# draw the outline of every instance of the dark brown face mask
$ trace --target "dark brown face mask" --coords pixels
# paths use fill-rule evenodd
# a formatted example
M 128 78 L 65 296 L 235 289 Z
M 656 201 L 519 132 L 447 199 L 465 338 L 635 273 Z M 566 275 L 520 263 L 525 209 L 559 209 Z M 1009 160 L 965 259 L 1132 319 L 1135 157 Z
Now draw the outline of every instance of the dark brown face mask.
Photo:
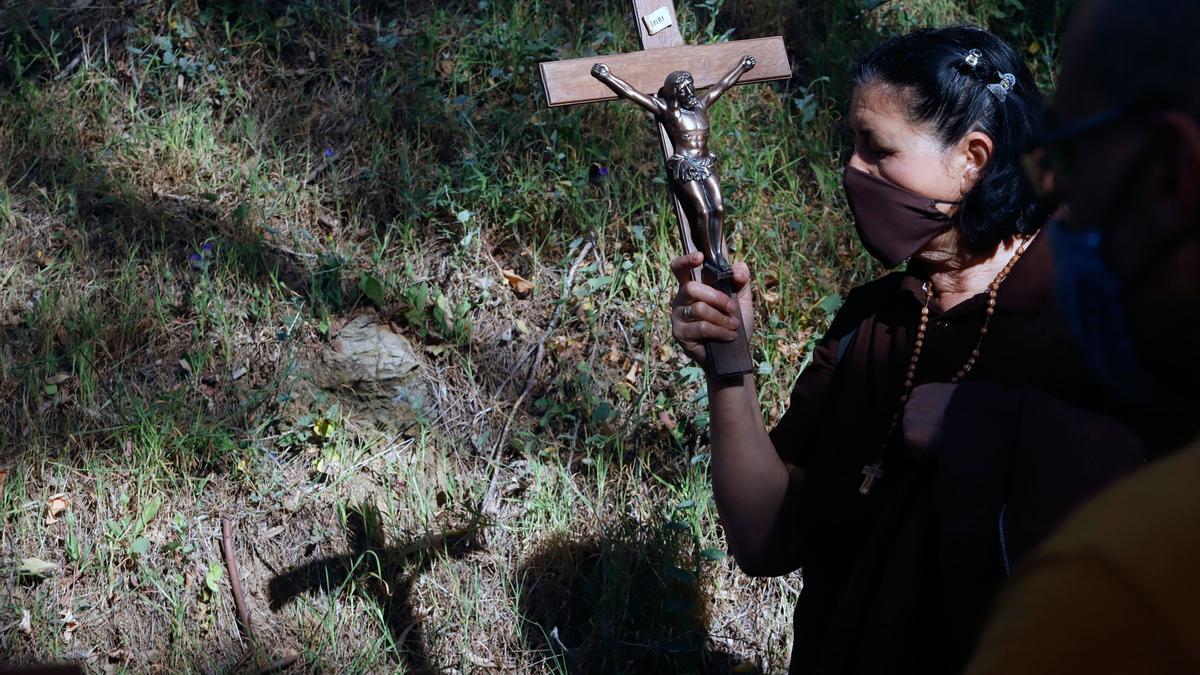
M 916 253 L 936 237 L 952 227 L 953 219 L 938 209 L 937 204 L 957 204 L 961 202 L 935 200 L 904 189 L 892 183 L 847 165 L 844 174 L 843 185 L 860 239 L 869 253 L 889 268 L 893 268 Z

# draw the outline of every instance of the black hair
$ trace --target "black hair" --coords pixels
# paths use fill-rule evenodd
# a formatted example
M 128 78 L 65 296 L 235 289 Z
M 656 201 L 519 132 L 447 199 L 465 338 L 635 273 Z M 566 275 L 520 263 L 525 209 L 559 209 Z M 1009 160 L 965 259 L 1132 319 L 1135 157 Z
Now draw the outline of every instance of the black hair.
M 977 254 L 988 254 L 1001 242 L 1019 233 L 1035 232 L 1046 219 L 1022 173 L 1021 156 L 1032 139 L 1042 133 L 1045 120 L 1045 101 L 1024 62 L 1004 41 L 986 30 L 966 26 L 926 29 L 891 38 L 872 50 L 857 65 L 853 76 L 856 86 L 879 82 L 902 90 L 907 98 L 910 120 L 931 126 L 946 148 L 955 144 L 972 131 L 980 131 L 993 139 L 993 154 L 959 209 L 959 220 L 962 238 L 968 249 Z M 1015 77 L 1015 81 L 1002 97 L 998 90 L 1004 73 Z

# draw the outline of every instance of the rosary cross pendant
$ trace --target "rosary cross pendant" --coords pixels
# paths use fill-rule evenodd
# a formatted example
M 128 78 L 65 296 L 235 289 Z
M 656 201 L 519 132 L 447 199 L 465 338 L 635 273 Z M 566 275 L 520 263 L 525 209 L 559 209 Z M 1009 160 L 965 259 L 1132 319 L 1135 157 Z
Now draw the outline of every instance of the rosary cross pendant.
M 859 490 L 860 495 L 869 495 L 876 480 L 883 476 L 882 460 L 875 463 L 863 466 L 862 473 L 864 478 Z

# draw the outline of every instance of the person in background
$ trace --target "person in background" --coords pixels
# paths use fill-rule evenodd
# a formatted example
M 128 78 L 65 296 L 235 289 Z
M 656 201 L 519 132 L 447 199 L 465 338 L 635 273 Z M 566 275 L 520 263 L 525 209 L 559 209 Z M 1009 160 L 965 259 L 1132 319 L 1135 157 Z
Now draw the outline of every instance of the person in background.
M 1195 354 L 1200 313 L 1200 41 L 1200 2 L 1180 0 L 1096 0 L 1079 7 L 1064 41 L 1062 70 L 1055 99 L 1059 125 L 1030 156 L 1034 185 L 1066 201 L 1069 216 L 1051 225 L 1060 300 L 1082 350 L 1106 384 L 1132 408 L 1151 412 L 1174 436 L 1195 435 L 1200 419 L 1200 361 Z M 968 670 L 973 675 L 1009 674 L 1200 673 L 1200 444 L 1193 442 L 1117 484 L 1083 508 L 1026 561 L 1003 594 Z
M 1020 155 L 1043 126 L 1043 99 L 1022 59 L 1002 40 L 979 28 L 924 30 L 885 41 L 858 64 L 848 120 L 854 148 L 844 175 L 844 187 L 862 244 L 887 267 L 908 266 L 851 291 L 794 387 L 787 412 L 771 432 L 765 429 L 752 375 L 733 383 L 709 377 L 713 492 L 730 547 L 739 566 L 751 576 L 781 575 L 803 567 L 804 585 L 795 612 L 791 673 L 959 673 L 970 655 L 988 608 L 1011 567 L 1081 501 L 1138 465 L 1143 451 L 1139 439 L 1122 424 L 1100 413 L 1109 403 L 1072 342 L 1053 299 L 1050 253 L 1033 193 L 1023 178 Z M 748 267 L 736 264 L 737 301 L 690 279 L 703 257 L 697 253 L 671 262 L 680 285 L 673 307 L 672 334 L 692 358 L 705 363 L 704 339 L 732 339 L 739 320 L 751 334 L 753 315 Z

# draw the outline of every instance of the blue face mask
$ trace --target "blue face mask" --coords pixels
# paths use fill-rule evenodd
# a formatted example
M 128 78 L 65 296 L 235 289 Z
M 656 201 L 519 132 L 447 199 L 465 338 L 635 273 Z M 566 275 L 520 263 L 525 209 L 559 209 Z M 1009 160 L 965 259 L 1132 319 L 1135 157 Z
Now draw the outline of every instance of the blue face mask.
M 1122 285 L 1106 264 L 1101 251 L 1103 236 L 1100 230 L 1069 228 L 1063 220 L 1055 220 L 1047 225 L 1054 253 L 1056 290 L 1060 309 L 1087 362 L 1111 392 L 1126 403 L 1141 407 L 1152 405 L 1159 399 L 1158 389 L 1149 373 L 1144 369 L 1129 330 L 1121 297 Z

